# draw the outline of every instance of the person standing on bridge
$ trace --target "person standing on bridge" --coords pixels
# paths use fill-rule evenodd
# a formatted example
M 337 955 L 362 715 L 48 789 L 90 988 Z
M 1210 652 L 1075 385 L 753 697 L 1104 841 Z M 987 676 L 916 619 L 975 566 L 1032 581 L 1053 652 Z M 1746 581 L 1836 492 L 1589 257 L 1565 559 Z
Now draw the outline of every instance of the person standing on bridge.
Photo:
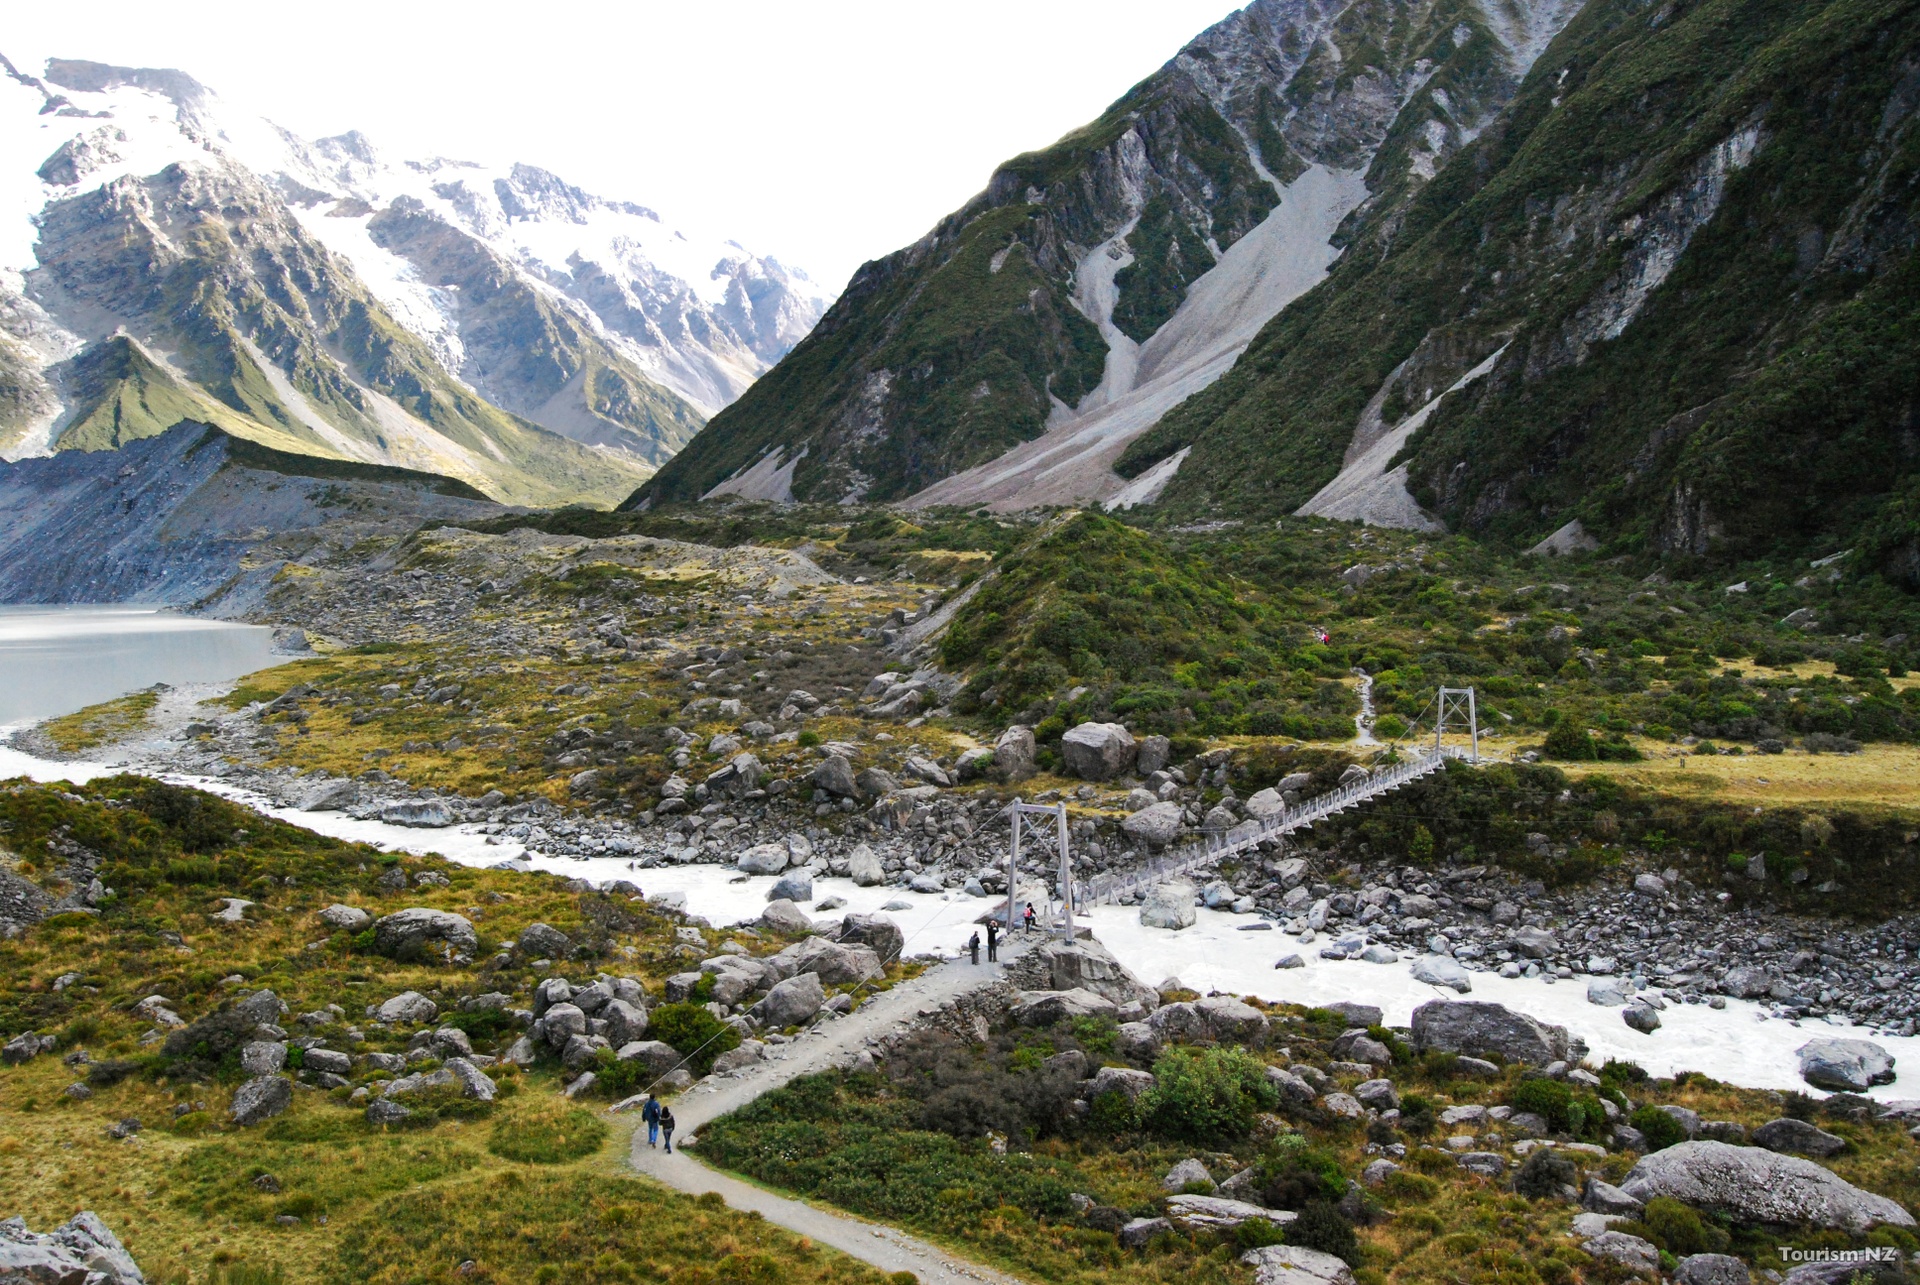
M 976 931 L 971 937 L 967 945 L 971 958 L 971 962 L 974 966 L 978 966 L 980 962 L 980 934 Z
M 660 1109 L 659 1126 L 664 1136 L 666 1153 L 671 1154 L 673 1150 L 672 1145 L 672 1135 L 677 1123 L 670 1109 L 663 1104 Z
M 989 919 L 986 924 L 986 934 L 987 958 L 989 963 L 997 962 L 997 949 L 998 927 L 996 921 Z
M 1036 918 L 1036 912 L 1031 902 L 1028 902 L 1025 909 L 1023 919 L 1026 931 L 1029 935 L 1033 931 Z

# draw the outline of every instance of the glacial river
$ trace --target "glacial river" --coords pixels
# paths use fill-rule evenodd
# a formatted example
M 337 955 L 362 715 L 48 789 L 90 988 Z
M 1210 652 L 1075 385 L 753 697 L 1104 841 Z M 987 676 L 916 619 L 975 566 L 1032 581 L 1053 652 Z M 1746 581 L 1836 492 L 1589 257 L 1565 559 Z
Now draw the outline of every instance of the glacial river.
M 0 725 L 53 716 L 151 684 L 223 681 L 271 664 L 268 631 L 131 610 L 0 609 Z M 1818 1020 L 1792 1022 L 1772 1017 L 1761 1005 L 1731 999 L 1723 1010 L 1676 1003 L 1663 1012 L 1663 1027 L 1647 1036 L 1625 1027 L 1618 1009 L 1587 1004 L 1583 980 L 1552 983 L 1475 972 L 1471 999 L 1492 1000 L 1568 1028 L 1589 1042 L 1591 1059 L 1630 1058 L 1659 1076 L 1690 1069 L 1736 1085 L 1781 1089 L 1801 1088 L 1793 1050 L 1814 1037 L 1873 1038 L 1898 1058 L 1899 1080 L 1872 1093 L 1877 1098 L 1920 1098 L 1920 1037 L 1900 1038 Z M 1346 1000 L 1379 1005 L 1391 1024 L 1404 1024 L 1417 1004 L 1456 995 L 1412 980 L 1407 960 L 1394 964 L 1321 960 L 1317 945 L 1301 948 L 1281 931 L 1255 929 L 1257 918 L 1203 909 L 1195 926 L 1178 932 L 1142 926 L 1132 908 L 1100 906 L 1086 922 L 1120 960 L 1151 985 L 1176 976 L 1189 987 L 1309 1004 Z M 679 892 L 688 910 L 720 926 L 756 917 L 774 880 L 708 864 L 632 870 L 624 858 L 577 859 L 549 856 L 465 827 L 422 831 L 337 814 L 285 810 L 220 780 L 170 775 L 167 779 L 222 794 L 323 834 L 481 867 L 513 859 L 539 869 L 600 882 L 629 878 L 652 896 Z M 908 953 L 956 954 L 992 901 L 959 893 L 921 894 L 828 878 L 815 880 L 815 899 L 839 896 L 853 912 L 887 909 L 907 934 Z M 116 770 L 109 763 L 56 763 L 0 746 L 0 776 L 81 782 Z M 1297 952 L 1307 961 L 1302 968 L 1275 970 L 1276 959 Z

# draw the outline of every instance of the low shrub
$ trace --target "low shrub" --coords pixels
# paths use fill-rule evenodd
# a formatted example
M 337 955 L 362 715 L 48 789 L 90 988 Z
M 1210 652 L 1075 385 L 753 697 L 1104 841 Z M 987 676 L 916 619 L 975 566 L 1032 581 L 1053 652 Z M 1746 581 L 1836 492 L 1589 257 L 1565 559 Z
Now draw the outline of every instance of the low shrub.
M 1647 1137 L 1648 1152 L 1659 1151 L 1686 1140 L 1685 1130 L 1671 1115 L 1652 1105 L 1646 1105 L 1637 1109 L 1629 1116 L 1628 1123 Z
M 1143 1125 L 1165 1136 L 1204 1145 L 1222 1144 L 1244 1137 L 1252 1130 L 1255 1114 L 1277 1105 L 1278 1091 L 1266 1077 L 1264 1064 L 1239 1048 L 1212 1048 L 1199 1053 L 1184 1049 L 1169 1050 L 1155 1064 L 1156 1085 L 1141 1099 Z
M 1359 1264 L 1359 1245 L 1352 1225 L 1333 1203 L 1316 1200 L 1300 1210 L 1299 1217 L 1286 1228 L 1286 1243 L 1334 1255 L 1352 1266 Z
M 608 1136 L 608 1126 L 588 1111 L 566 1105 L 539 1113 L 499 1119 L 491 1130 L 487 1145 L 489 1151 L 504 1159 L 529 1164 L 562 1164 L 583 1158 L 598 1150 Z
M 663 1004 L 650 1014 L 648 1033 L 651 1038 L 664 1042 L 689 1059 L 689 1066 L 698 1076 L 710 1072 L 714 1060 L 722 1053 L 738 1047 L 742 1039 L 737 1029 L 722 1022 L 700 1003 Z

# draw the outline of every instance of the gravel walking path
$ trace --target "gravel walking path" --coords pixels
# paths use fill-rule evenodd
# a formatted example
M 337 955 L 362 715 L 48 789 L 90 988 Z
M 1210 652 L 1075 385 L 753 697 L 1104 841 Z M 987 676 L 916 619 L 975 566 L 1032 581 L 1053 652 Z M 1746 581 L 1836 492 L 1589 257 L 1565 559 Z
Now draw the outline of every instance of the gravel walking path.
M 910 1025 L 917 1017 L 957 997 L 1002 979 L 1000 966 L 949 961 L 868 1001 L 848 1017 L 823 1023 L 793 1043 L 770 1048 L 768 1059 L 734 1076 L 705 1079 L 672 1102 L 678 1139 L 693 1140 L 707 1123 L 732 1112 L 799 1077 L 845 1064 L 870 1041 Z M 781 1196 L 709 1168 L 680 1149 L 671 1154 L 648 1146 L 644 1127 L 635 1131 L 630 1160 L 637 1171 L 688 1193 L 718 1192 L 733 1209 L 760 1212 L 766 1219 L 888 1272 L 909 1271 L 927 1285 L 1022 1285 L 1018 1278 L 967 1261 L 947 1250 L 885 1226 Z

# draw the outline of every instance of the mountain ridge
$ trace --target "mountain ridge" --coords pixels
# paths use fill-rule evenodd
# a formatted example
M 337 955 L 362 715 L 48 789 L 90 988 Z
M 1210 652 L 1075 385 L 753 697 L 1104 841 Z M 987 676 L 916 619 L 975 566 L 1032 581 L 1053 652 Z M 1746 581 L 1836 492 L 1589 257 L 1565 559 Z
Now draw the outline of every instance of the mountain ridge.
M 914 245 L 866 265 L 809 339 L 635 494 L 633 505 L 742 492 L 765 498 L 904 500 L 1017 505 L 1020 498 L 951 483 L 953 476 L 991 463 L 1133 391 L 1113 374 L 1170 322 L 1200 282 L 1280 208 L 1289 221 L 1288 187 L 1313 171 L 1334 175 L 1375 167 L 1383 154 L 1422 158 L 1428 170 L 1460 147 L 1518 86 L 1516 63 L 1534 52 L 1507 48 L 1479 6 L 1455 0 L 1257 0 L 1203 33 L 1086 127 L 998 167 L 984 191 Z M 1313 283 L 1310 268 L 1209 339 L 1177 382 L 1153 390 L 1122 424 L 1084 425 L 1089 443 L 1072 448 L 1072 468 L 1102 474 L 1092 499 L 1125 485 L 1098 460 L 1218 373 L 1263 321 Z M 1319 204 L 1322 254 L 1338 251 L 1338 225 L 1380 190 Z M 1512 9 L 1550 28 L 1567 15 L 1565 5 Z M 1408 108 L 1444 103 L 1415 128 Z M 1018 269 L 1017 289 L 991 279 Z

